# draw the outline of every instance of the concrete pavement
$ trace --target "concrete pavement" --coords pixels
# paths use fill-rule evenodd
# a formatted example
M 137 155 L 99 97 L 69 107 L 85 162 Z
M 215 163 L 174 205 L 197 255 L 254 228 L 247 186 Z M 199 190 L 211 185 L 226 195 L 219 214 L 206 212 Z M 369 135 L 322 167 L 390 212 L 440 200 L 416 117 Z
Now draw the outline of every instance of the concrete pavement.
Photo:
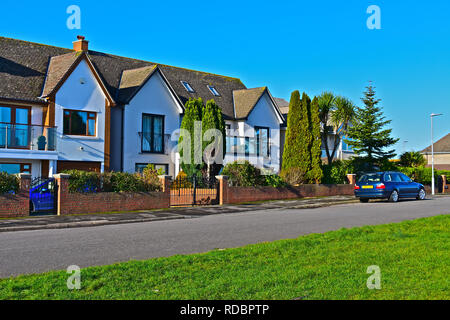
M 105 225 L 136 223 L 166 220 L 183 219 L 199 216 L 204 216 L 216 214 L 222 214 L 258 210 L 281 208 L 314 208 L 327 206 L 344 203 L 355 202 L 357 201 L 354 197 L 348 196 L 335 196 L 331 197 L 278 201 L 274 201 L 259 203 L 251 203 L 238 205 L 216 206 L 177 208 L 173 208 L 162 210 L 157 210 L 117 213 L 76 215 L 60 216 L 42 216 L 13 219 L 0 219 L 0 232 L 24 231 L 46 229 L 58 229 L 82 227 L 89 227 Z
M 268 241 L 292 238 L 311 233 L 321 233 L 346 227 L 383 224 L 450 213 L 450 197 L 439 197 L 432 200 L 422 201 L 405 201 L 395 204 L 384 202 L 376 202 L 367 204 L 353 203 L 313 209 L 279 208 L 268 208 L 224 214 L 202 215 L 198 216 L 192 215 L 190 219 L 183 219 L 82 228 L 23 231 L 0 233 L 0 278 L 23 274 L 65 269 L 72 264 L 82 267 L 110 264 L 120 262 L 181 254 L 204 252 L 219 248 L 230 248 Z

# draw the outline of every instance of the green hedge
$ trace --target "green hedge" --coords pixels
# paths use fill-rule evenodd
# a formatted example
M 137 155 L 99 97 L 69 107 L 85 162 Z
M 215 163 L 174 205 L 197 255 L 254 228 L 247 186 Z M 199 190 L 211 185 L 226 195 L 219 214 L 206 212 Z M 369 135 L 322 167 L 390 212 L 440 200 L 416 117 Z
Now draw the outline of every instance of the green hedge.
M 15 175 L 11 175 L 4 172 L 0 172 L 0 194 L 15 193 L 19 192 L 19 180 L 17 176 Z
M 231 186 L 236 186 L 243 187 L 260 186 L 285 187 L 287 184 L 280 176 L 267 172 L 267 174 L 263 174 L 260 169 L 257 168 L 248 161 L 240 162 L 241 161 L 237 161 L 228 164 L 223 168 L 222 174 L 228 176 Z
M 70 175 L 69 182 L 69 192 L 74 193 L 118 192 L 144 192 L 157 191 L 161 190 L 161 185 L 158 178 L 158 172 L 151 165 L 145 169 L 143 174 L 134 174 L 122 172 L 107 172 L 103 173 L 89 172 L 77 170 L 72 170 L 63 172 Z
M 356 174 L 359 176 L 365 171 L 363 168 L 363 162 L 355 160 L 336 161 L 329 165 L 323 165 L 323 170 L 324 176 L 322 182 L 325 184 L 340 184 L 347 183 L 347 174 Z M 403 173 L 417 182 L 426 185 L 431 185 L 432 169 L 427 167 L 402 167 L 391 162 L 389 162 L 382 165 L 379 169 L 379 171 L 398 171 Z M 435 170 L 435 178 L 437 183 L 439 177 L 443 175 L 450 177 L 450 171 L 446 170 Z
M 432 169 L 427 167 L 419 167 L 415 168 L 403 167 L 398 167 L 398 171 L 402 172 L 403 173 L 417 182 L 426 185 L 431 185 L 432 183 Z M 440 176 L 444 175 L 448 177 L 450 177 L 450 171 L 448 170 L 435 170 L 435 179 L 436 183 L 437 183 Z

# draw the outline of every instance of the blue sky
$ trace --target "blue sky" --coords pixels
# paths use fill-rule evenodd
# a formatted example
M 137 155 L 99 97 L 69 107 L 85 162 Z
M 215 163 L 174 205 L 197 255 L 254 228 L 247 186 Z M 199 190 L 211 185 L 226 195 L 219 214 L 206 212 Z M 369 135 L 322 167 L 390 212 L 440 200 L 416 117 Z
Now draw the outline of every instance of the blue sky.
M 450 103 L 449 98 L 450 78 L 450 0 L 436 0 L 432 2 L 407 0 L 383 1 L 379 0 L 257 1 L 214 1 L 73 1 L 17 1 L 3 0 L 0 24 L 0 35 L 15 38 L 70 48 L 77 34 L 85 35 L 90 42 L 90 48 L 94 50 L 205 71 L 238 77 L 249 87 L 268 86 L 274 96 L 289 99 L 292 90 L 306 91 L 311 97 L 326 90 L 347 96 L 360 106 L 362 93 L 369 80 L 374 82 L 386 116 L 392 120 L 393 135 L 401 139 L 396 150 L 420 150 L 430 144 L 430 112 L 446 114 L 435 121 L 435 136 L 439 138 L 450 132 Z M 69 30 L 66 26 L 67 15 L 66 10 L 69 5 L 78 5 L 81 9 L 81 30 Z M 381 8 L 381 30 L 370 30 L 366 27 L 367 7 L 373 4 Z

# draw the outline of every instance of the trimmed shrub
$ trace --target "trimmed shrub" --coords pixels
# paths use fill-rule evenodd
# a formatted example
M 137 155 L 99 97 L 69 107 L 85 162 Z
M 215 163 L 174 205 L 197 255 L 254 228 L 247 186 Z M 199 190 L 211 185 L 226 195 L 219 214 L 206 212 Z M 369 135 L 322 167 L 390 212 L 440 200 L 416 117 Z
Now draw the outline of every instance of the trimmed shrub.
M 173 182 L 171 186 L 171 189 L 175 190 L 176 189 L 188 188 L 192 188 L 193 186 L 190 180 L 187 175 L 184 171 L 180 171 L 177 176 L 175 180 Z
M 347 183 L 347 175 L 349 172 L 349 164 L 348 162 L 340 161 L 336 161 L 331 164 L 323 166 L 323 173 L 324 175 L 322 181 L 325 184 L 343 184 Z
M 160 191 L 162 186 L 160 181 L 159 176 L 163 174 L 163 170 L 162 169 L 156 170 L 153 164 L 149 164 L 146 168 L 145 167 L 142 174 L 142 178 L 146 186 L 148 191 Z
M 271 175 L 268 175 L 264 176 L 265 180 L 265 185 L 277 188 L 285 187 L 289 185 L 278 175 L 274 174 Z
M 157 191 L 161 189 L 161 185 L 158 178 L 158 171 L 151 167 L 146 167 L 142 175 L 137 173 L 115 172 L 96 173 L 77 170 L 71 170 L 64 172 L 70 175 L 69 182 L 69 192 L 74 193 L 116 192 L 142 192 Z
M 136 173 L 118 172 L 110 172 L 102 174 L 103 186 L 102 192 L 144 192 L 149 191 L 141 175 Z
M 432 181 L 432 170 L 431 168 L 423 167 L 419 167 L 413 168 L 409 167 L 405 168 L 400 166 L 397 170 L 403 173 L 412 179 L 416 182 L 426 185 L 431 185 Z M 450 177 L 450 171 L 446 170 L 435 170 L 435 182 L 438 183 L 439 176 L 446 175 L 444 176 Z
M 90 172 L 78 170 L 68 170 L 63 172 L 70 175 L 69 182 L 69 192 L 74 193 L 87 193 L 100 192 L 102 188 L 101 179 L 101 174 L 94 172 Z
M 281 178 L 288 184 L 293 185 L 298 185 L 303 184 L 308 182 L 308 180 L 306 176 L 306 173 L 304 169 L 299 167 L 291 167 L 293 168 L 284 169 L 280 174 Z
M 4 172 L 0 172 L 0 194 L 15 193 L 19 192 L 19 180 L 17 176 L 16 175 L 12 175 Z
M 222 174 L 229 177 L 229 181 L 232 187 L 233 186 L 247 187 L 254 186 L 258 186 L 265 185 L 265 181 L 263 177 L 260 170 L 247 161 L 243 162 L 236 161 L 228 164 L 223 168 Z

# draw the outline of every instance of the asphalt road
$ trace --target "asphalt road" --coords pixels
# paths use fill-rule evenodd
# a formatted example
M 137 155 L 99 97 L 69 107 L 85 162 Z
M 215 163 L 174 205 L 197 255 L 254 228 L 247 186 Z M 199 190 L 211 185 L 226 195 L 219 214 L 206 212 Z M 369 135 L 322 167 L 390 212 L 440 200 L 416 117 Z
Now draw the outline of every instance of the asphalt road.
M 405 201 L 395 204 L 383 202 L 364 204 L 347 204 L 315 209 L 275 209 L 205 216 L 191 219 L 81 228 L 53 230 L 25 231 L 6 233 L 0 233 L 0 278 L 17 275 L 65 269 L 72 264 L 82 267 L 110 264 L 134 259 L 139 260 L 170 255 L 204 252 L 220 248 L 228 248 L 269 241 L 292 238 L 311 233 L 321 233 L 346 227 L 382 224 L 450 213 L 450 197 L 440 197 L 432 200 L 422 201 Z

